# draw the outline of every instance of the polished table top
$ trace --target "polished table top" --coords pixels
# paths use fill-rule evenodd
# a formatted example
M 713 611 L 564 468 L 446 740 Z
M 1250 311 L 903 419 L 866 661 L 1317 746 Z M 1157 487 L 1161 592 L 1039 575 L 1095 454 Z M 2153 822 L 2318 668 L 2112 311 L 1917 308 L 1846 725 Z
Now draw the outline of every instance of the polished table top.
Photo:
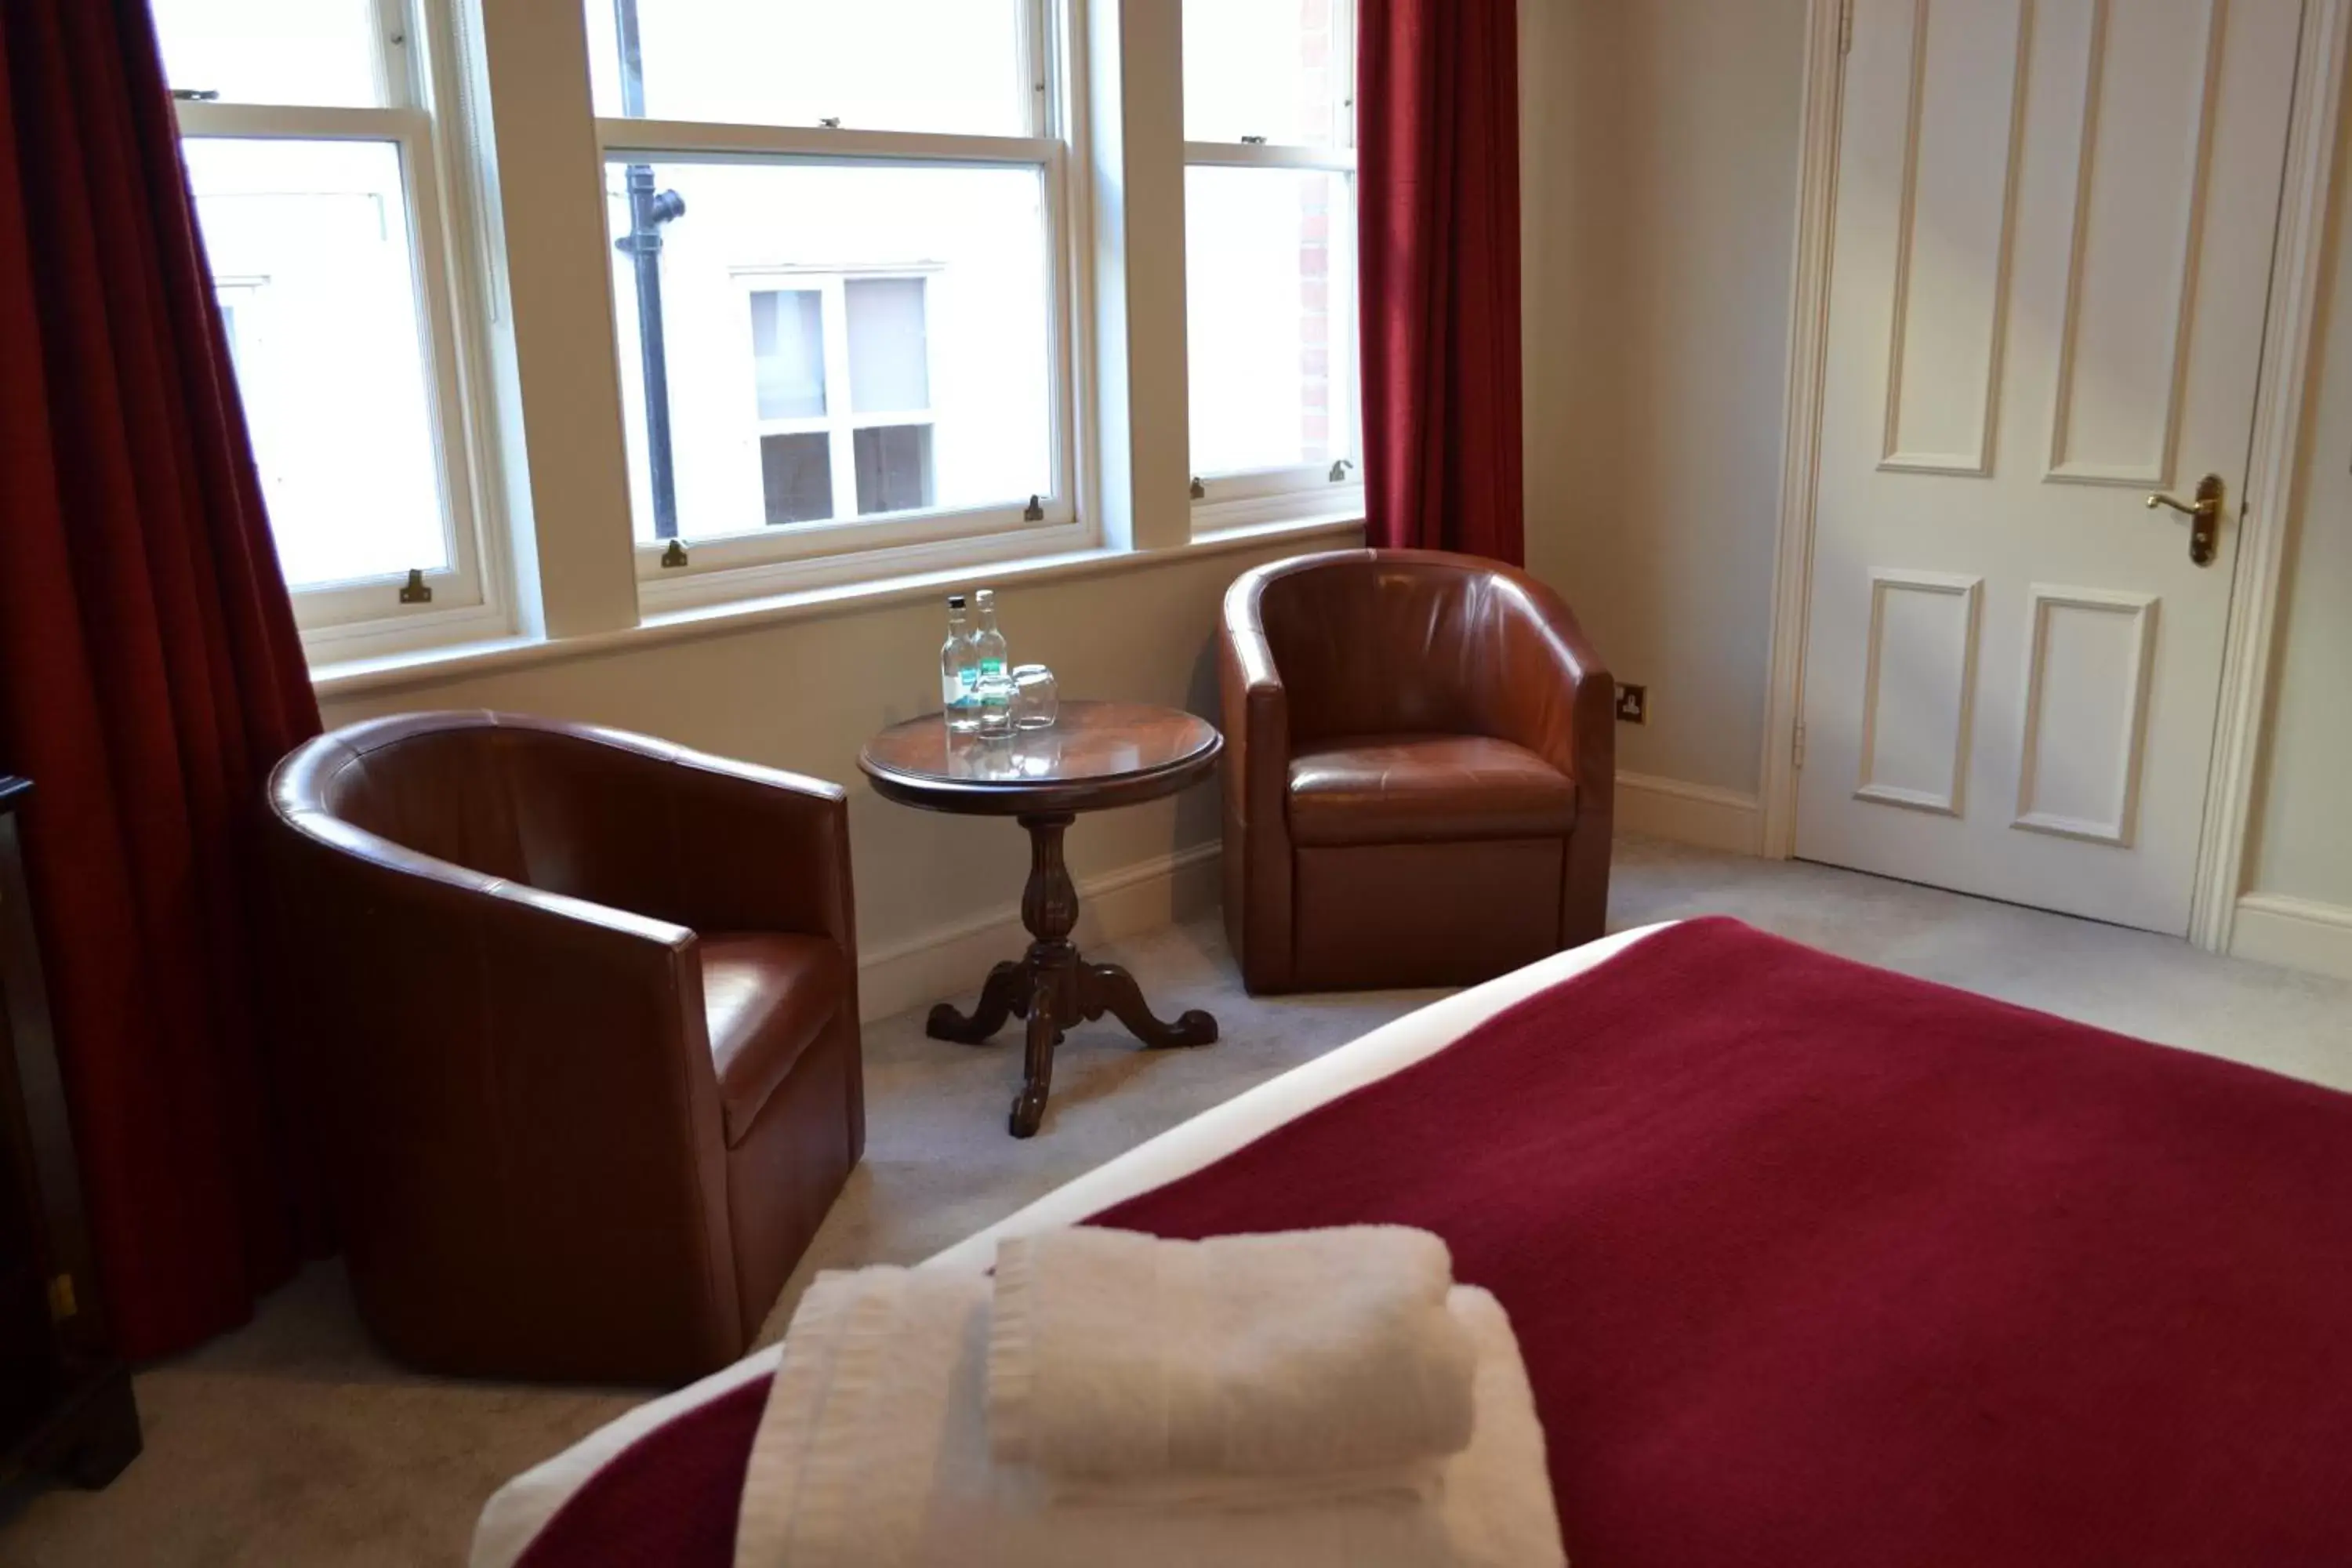
M 860 765 L 886 798 L 923 808 L 978 815 L 1014 815 L 1100 809 L 1150 800 L 1185 787 L 1208 773 L 1223 744 L 1216 727 L 1188 712 L 1148 704 L 1070 700 L 1060 704 L 1055 725 L 996 740 L 950 734 L 938 713 L 898 724 L 876 735 L 861 752 Z

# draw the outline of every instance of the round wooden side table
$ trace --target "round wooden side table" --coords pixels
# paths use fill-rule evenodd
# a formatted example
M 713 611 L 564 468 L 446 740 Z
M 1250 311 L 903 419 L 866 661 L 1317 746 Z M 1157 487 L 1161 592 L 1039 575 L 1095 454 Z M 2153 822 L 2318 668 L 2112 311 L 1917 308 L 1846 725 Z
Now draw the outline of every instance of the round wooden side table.
M 1150 1047 L 1206 1045 L 1217 1039 L 1217 1023 L 1207 1012 L 1189 1010 L 1171 1025 L 1151 1014 L 1133 976 L 1116 964 L 1087 963 L 1068 938 L 1078 916 L 1078 898 L 1062 853 L 1065 830 L 1079 813 L 1138 804 L 1175 793 L 1210 775 L 1223 744 L 1216 728 L 1194 715 L 1153 705 L 1076 700 L 1063 702 L 1055 726 L 996 740 L 950 735 L 937 714 L 883 730 L 864 747 L 859 764 L 883 797 L 910 806 L 954 814 L 1015 816 L 1030 834 L 1033 859 L 1021 908 L 1032 942 L 1024 957 L 994 965 L 971 1014 L 942 1002 L 929 1015 L 926 1030 L 933 1037 L 967 1044 L 982 1044 L 1013 1015 L 1026 1019 L 1024 1081 L 1008 1118 L 1012 1135 L 1025 1138 L 1038 1131 L 1049 1090 L 1054 1048 L 1069 1027 L 1108 1012 Z

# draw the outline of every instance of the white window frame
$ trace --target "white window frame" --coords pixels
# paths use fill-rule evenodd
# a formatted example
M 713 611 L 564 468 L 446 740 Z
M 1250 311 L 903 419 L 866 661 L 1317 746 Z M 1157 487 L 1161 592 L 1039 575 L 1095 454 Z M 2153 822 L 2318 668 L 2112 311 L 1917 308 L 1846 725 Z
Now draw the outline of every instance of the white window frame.
M 1311 516 L 1361 514 L 1365 504 L 1362 470 L 1361 391 L 1359 333 L 1353 327 L 1357 301 L 1355 224 L 1357 0 L 1329 0 L 1335 69 L 1348 88 L 1335 98 L 1328 144 L 1184 142 L 1184 166 L 1274 170 L 1322 170 L 1344 176 L 1348 195 L 1346 214 L 1333 214 L 1330 257 L 1331 315 L 1341 315 L 1342 296 L 1352 330 L 1336 336 L 1330 351 L 1334 395 L 1328 411 L 1334 461 L 1240 471 L 1195 470 L 1192 519 L 1194 537 Z M 1342 388 L 1353 391 L 1352 399 L 1337 395 Z
M 492 506 L 483 476 L 489 445 L 469 389 L 481 384 L 477 353 L 484 279 L 475 278 L 475 214 L 445 203 L 444 189 L 467 183 L 449 179 L 449 143 L 462 142 L 464 130 L 445 124 L 460 95 L 444 87 L 458 80 L 451 0 L 373 0 L 375 67 L 384 107 L 306 106 L 182 99 L 174 106 L 183 139 L 349 141 L 391 143 L 398 153 L 409 220 L 412 276 L 415 280 L 447 564 L 423 574 L 429 601 L 403 603 L 404 574 L 291 589 L 296 620 L 313 665 L 372 658 L 437 645 L 499 637 L 514 629 L 506 551 L 488 548 Z
M 758 438 L 775 434 L 826 434 L 835 518 L 770 527 L 770 531 L 827 526 L 834 522 L 870 523 L 893 518 L 928 515 L 930 508 L 887 513 L 856 512 L 855 436 L 859 429 L 937 426 L 936 406 L 863 415 L 853 410 L 846 289 L 850 281 L 915 280 L 924 281 L 926 321 L 929 306 L 929 280 L 941 270 L 936 263 L 845 266 L 820 264 L 737 268 L 732 275 L 747 304 L 739 318 L 744 322 L 747 349 L 751 343 L 749 299 L 761 293 L 801 291 L 819 294 L 824 355 L 825 412 L 814 416 L 764 418 L 758 415 L 754 396 L 748 424 L 756 461 Z M 935 381 L 926 334 L 926 386 Z
M 1021 8 L 1024 54 L 1033 83 L 1029 135 L 995 136 L 599 117 L 594 123 L 603 166 L 628 163 L 720 163 L 965 166 L 1034 169 L 1041 183 L 1051 289 L 1049 364 L 1050 485 L 1032 512 L 1026 498 L 999 505 L 848 517 L 710 538 L 634 542 L 642 612 L 660 614 L 779 593 L 1090 548 L 1099 534 L 1076 504 L 1083 480 L 1077 377 L 1088 346 L 1084 338 L 1086 274 L 1079 259 L 1086 226 L 1073 151 L 1075 115 L 1066 63 L 1065 17 L 1055 0 L 1028 0 Z M 844 276 L 862 269 L 829 264 L 810 267 L 811 273 Z M 619 374 L 619 332 L 608 311 L 606 321 Z M 908 275 L 914 268 L 878 268 L 876 276 Z

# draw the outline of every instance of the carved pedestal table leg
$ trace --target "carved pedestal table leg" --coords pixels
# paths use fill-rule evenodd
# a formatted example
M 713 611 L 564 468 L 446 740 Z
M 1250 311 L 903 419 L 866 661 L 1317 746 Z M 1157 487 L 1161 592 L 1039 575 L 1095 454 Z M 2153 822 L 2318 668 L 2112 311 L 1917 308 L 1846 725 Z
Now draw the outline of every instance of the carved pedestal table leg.
M 1032 838 L 1032 865 L 1022 904 L 1024 923 L 1034 940 L 1024 960 L 994 966 L 971 1015 L 944 1003 L 933 1007 L 926 1026 L 932 1037 L 973 1044 L 987 1040 L 1014 1014 L 1026 1018 L 1023 1086 L 1011 1109 L 1009 1129 L 1014 1137 L 1031 1137 L 1040 1126 L 1050 1087 L 1054 1049 L 1070 1025 L 1110 1014 L 1148 1046 L 1158 1047 L 1205 1045 L 1217 1039 L 1217 1024 L 1207 1012 L 1190 1010 L 1171 1025 L 1151 1014 L 1133 976 L 1115 964 L 1085 963 L 1068 939 L 1078 916 L 1078 897 L 1064 859 L 1063 839 L 1074 814 L 1052 813 L 1019 816 Z

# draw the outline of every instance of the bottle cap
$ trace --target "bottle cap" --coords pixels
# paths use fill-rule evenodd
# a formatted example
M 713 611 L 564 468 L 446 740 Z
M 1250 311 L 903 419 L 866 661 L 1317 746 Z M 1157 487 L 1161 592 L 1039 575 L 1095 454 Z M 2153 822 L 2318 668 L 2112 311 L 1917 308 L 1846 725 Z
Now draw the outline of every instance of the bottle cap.
M 948 606 L 952 610 L 961 610 L 966 607 L 965 595 L 958 594 L 952 594 L 948 596 Z
M 993 604 L 993 594 L 992 589 L 984 588 L 977 591 L 976 599 L 982 605 L 989 605 Z

